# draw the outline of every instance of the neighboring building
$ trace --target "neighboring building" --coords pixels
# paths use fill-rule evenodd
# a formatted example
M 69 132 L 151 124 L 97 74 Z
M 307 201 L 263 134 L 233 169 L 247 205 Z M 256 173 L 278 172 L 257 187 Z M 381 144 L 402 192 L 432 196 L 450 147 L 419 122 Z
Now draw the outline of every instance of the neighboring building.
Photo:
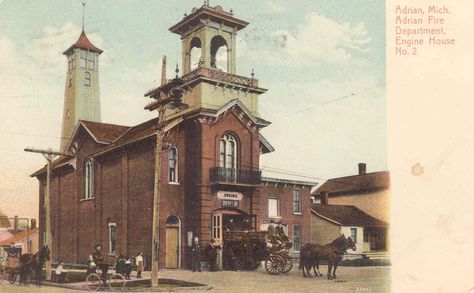
M 68 64 L 65 88 L 63 118 L 60 150 L 64 150 L 78 121 L 85 120 L 97 122 L 101 122 L 100 92 L 99 89 L 99 56 L 103 51 L 92 44 L 87 37 L 83 29 L 78 40 L 63 53 L 67 58 Z
M 389 223 L 390 219 L 390 176 L 388 171 L 375 172 L 371 173 L 366 173 L 366 164 L 360 163 L 358 175 L 343 177 L 329 179 L 315 190 L 312 194 L 315 198 L 315 202 L 321 202 L 327 200 L 327 203 L 333 205 L 353 205 L 370 215 L 376 218 Z
M 17 233 L 13 236 L 0 242 L 0 256 L 5 256 L 4 248 L 13 247 L 18 249 L 21 254 L 30 253 L 34 253 L 38 251 L 38 247 L 39 239 L 38 235 L 39 229 L 34 227 L 33 229 L 26 229 L 21 231 Z
M 5 216 L 0 216 L 0 224 L 4 227 L 0 232 L 0 264 L 7 255 L 5 248 L 14 248 L 17 252 L 22 253 L 29 253 L 38 251 L 38 229 L 36 226 L 36 220 L 31 218 L 31 225 L 29 226 L 30 219 L 24 218 L 20 218 L 16 216 L 12 218 L 9 218 Z M 26 219 L 28 223 L 24 223 Z
M 312 204 L 311 237 L 311 242 L 317 244 L 327 244 L 341 235 L 350 236 L 355 242 L 357 247 L 357 251 L 348 250 L 348 254 L 358 254 L 376 251 L 387 251 L 387 237 L 388 223 L 375 218 L 365 213 L 356 207 L 347 205 Z
M 190 106 L 182 110 L 167 110 L 164 143 L 160 155 L 161 164 L 159 250 L 160 267 L 175 268 L 184 267 L 191 260 L 188 255 L 192 237 L 198 235 L 204 248 L 212 238 L 218 243 L 225 243 L 225 229 L 247 230 L 264 228 L 273 221 L 285 223 L 289 237 L 294 239 L 296 253 L 302 243 L 310 242 L 311 206 L 310 189 L 317 183 L 260 177 L 260 155 L 275 150 L 259 131 L 270 124 L 258 114 L 258 97 L 267 90 L 259 87 L 257 79 L 235 75 L 236 33 L 249 23 L 238 19 L 218 6 L 203 5 L 169 29 L 179 35 L 182 41 L 184 73 L 180 78 L 183 83 L 183 102 Z M 86 121 L 77 123 L 65 148 L 73 157 L 61 157 L 52 163 L 51 194 L 52 259 L 70 262 L 85 262 L 97 243 L 102 244 L 105 252 L 131 255 L 141 251 L 148 259 L 151 255 L 152 243 L 152 215 L 157 118 L 132 127 Z M 33 174 L 39 181 L 40 244 L 44 238 L 44 201 L 47 171 L 43 168 Z M 169 82 L 148 92 L 146 96 L 155 97 L 173 83 Z M 218 52 L 227 53 L 227 62 L 222 70 L 218 68 Z M 199 67 L 192 69 L 192 56 L 199 49 Z M 144 109 L 155 110 L 157 105 L 153 102 Z

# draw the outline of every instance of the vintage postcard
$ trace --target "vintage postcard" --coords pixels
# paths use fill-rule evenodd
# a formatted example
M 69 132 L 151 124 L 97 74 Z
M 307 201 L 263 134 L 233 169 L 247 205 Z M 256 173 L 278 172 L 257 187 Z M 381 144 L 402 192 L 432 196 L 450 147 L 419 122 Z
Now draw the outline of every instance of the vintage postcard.
M 75 290 L 117 292 L 182 292 L 186 291 L 241 292 L 474 292 L 473 253 L 472 178 L 473 120 L 473 4 L 469 1 L 371 1 L 192 0 L 184 1 L 79 0 L 53 1 L 0 0 L 0 154 L 0 292 L 71 292 Z

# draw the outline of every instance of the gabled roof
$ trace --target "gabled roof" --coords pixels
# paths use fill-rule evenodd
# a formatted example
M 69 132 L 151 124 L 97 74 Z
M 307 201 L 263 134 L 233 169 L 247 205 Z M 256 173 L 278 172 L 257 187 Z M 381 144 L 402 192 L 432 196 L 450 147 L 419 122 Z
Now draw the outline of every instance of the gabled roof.
M 66 50 L 62 53 L 67 56 L 73 48 L 78 48 L 83 49 L 101 54 L 103 51 L 92 44 L 87 37 L 84 31 L 82 31 L 80 36 L 77 41 Z
M 78 120 L 91 134 L 96 141 L 100 143 L 111 143 L 132 127 L 113 124 L 95 122 L 83 120 Z
M 227 112 L 230 109 L 235 106 L 239 107 L 246 116 L 254 123 L 261 126 L 267 126 L 271 124 L 272 123 L 268 121 L 256 116 L 253 114 L 251 112 L 240 100 L 236 98 L 230 101 L 220 108 L 217 111 L 213 116 L 218 117 L 223 114 Z
M 31 237 L 38 233 L 38 228 L 35 228 L 28 231 L 29 230 L 24 230 L 18 233 L 11 237 L 0 242 L 0 245 L 9 245 L 12 243 L 16 243 L 25 239 L 28 237 Z
M 332 196 L 340 194 L 355 193 L 362 193 L 377 190 L 390 188 L 390 177 L 388 171 L 382 171 L 380 172 L 366 173 L 366 174 L 343 177 L 335 178 L 327 180 L 327 181 L 315 190 L 312 194 L 318 196 L 323 192 L 328 192 Z
M 132 127 L 126 126 L 97 122 L 83 120 L 79 120 L 75 127 L 74 131 L 73 131 L 66 147 L 66 149 L 69 149 L 70 145 L 74 140 L 74 138 L 81 127 L 83 127 L 96 142 L 102 144 L 110 144 Z
M 389 224 L 371 216 L 354 206 L 344 205 L 333 205 L 317 204 L 313 204 L 312 211 L 314 214 L 341 226 L 373 227 L 388 227 Z

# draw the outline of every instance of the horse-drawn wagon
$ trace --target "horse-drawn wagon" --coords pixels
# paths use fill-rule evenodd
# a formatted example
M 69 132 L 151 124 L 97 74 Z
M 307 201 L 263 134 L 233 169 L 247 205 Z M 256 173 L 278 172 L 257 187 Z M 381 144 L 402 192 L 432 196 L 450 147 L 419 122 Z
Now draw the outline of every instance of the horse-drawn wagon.
M 265 268 L 268 273 L 275 275 L 281 273 L 285 273 L 290 271 L 293 265 L 292 261 L 289 255 L 289 250 L 293 244 L 287 239 L 284 241 L 270 237 L 266 231 L 233 231 L 224 233 L 224 244 L 223 248 L 224 260 L 223 268 L 230 270 L 253 270 L 257 269 L 261 261 L 265 261 Z
M 21 275 L 22 271 L 25 266 L 20 263 L 20 258 L 17 256 L 9 255 L 1 266 L 0 269 L 0 284 L 4 282 L 4 281 L 8 281 L 13 284 L 17 278 L 17 276 Z

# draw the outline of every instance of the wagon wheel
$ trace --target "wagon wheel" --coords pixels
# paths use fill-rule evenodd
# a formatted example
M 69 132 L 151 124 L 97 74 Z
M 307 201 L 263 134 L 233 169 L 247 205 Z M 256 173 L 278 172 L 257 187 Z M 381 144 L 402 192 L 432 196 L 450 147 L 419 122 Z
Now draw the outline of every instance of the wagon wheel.
M 111 275 L 108 282 L 111 289 L 120 290 L 124 288 L 125 286 L 125 279 L 123 275 L 116 273 L 115 273 Z
M 100 289 L 102 284 L 102 281 L 100 277 L 97 273 L 92 273 L 88 275 L 86 279 L 86 286 L 88 290 L 92 291 L 96 291 Z
M 285 256 L 283 260 L 284 261 L 281 272 L 284 273 L 286 273 L 292 270 L 293 264 L 292 260 L 289 256 Z
M 3 265 L 1 268 L 0 266 L 0 285 L 2 284 L 6 277 L 5 267 L 4 269 Z
M 265 268 L 267 271 L 269 273 L 273 275 L 277 275 L 281 272 L 281 268 L 283 265 L 283 260 L 280 256 L 274 255 L 270 255 L 266 261 L 265 262 Z

